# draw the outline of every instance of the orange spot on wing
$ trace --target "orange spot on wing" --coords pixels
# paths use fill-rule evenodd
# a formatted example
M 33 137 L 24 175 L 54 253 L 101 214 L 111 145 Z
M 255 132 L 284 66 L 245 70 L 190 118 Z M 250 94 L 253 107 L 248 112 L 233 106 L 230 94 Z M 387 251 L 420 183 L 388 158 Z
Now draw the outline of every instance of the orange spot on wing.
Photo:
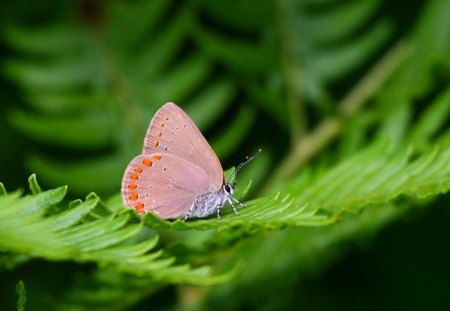
M 140 209 L 144 208 L 144 203 L 137 203 L 136 208 L 140 208 Z
M 157 161 L 159 161 L 161 158 L 161 156 L 157 155 L 158 156 L 153 156 L 153 159 Z
M 161 131 L 157 131 L 156 134 L 158 137 L 161 137 L 162 134 Z
M 154 140 L 153 145 L 155 147 L 157 147 L 159 145 L 159 141 L 158 140 Z
M 136 201 L 138 198 L 138 194 L 136 193 L 132 193 L 129 195 L 129 199 L 132 201 Z
M 165 120 L 169 120 L 169 117 L 167 116 L 166 115 Z
M 130 190 L 135 190 L 137 187 L 137 185 L 133 183 L 131 184 L 129 184 L 128 187 Z
M 142 163 L 143 163 L 144 166 L 148 167 L 152 166 L 153 163 L 152 162 L 150 159 L 144 159 Z
M 129 177 L 134 180 L 138 180 L 139 178 L 137 174 L 134 174 Z
M 139 202 L 139 203 L 136 204 L 135 209 L 138 214 L 143 214 L 145 213 L 144 208 L 144 203 Z
M 137 167 L 137 169 L 136 167 L 134 171 L 137 173 L 141 173 L 143 170 L 143 168 L 139 167 Z

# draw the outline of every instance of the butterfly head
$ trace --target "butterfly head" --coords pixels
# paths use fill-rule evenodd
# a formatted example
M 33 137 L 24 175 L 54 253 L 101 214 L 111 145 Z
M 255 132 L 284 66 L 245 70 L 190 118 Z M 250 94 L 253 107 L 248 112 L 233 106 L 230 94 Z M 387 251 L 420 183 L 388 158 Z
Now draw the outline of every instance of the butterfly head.
M 235 190 L 235 188 L 236 182 L 235 182 L 232 184 L 227 181 L 225 182 L 224 182 L 222 191 L 224 192 L 229 196 L 233 195 L 233 194 Z

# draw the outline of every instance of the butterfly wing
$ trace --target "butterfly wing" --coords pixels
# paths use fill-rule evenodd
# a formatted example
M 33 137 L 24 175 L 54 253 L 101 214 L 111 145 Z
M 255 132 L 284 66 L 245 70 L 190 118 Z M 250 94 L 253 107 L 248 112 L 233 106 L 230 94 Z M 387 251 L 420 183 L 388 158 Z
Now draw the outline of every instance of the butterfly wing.
M 162 153 L 174 155 L 198 167 L 208 176 L 210 187 L 208 190 L 212 192 L 217 191 L 221 188 L 223 181 L 223 171 L 220 162 L 215 153 L 197 127 L 186 113 L 176 105 L 172 103 L 167 103 L 158 110 L 150 123 L 145 139 L 143 154 Z
M 191 162 L 179 157 L 165 153 L 153 153 L 151 154 L 143 154 L 134 158 L 128 166 L 124 174 L 122 182 L 122 197 L 124 202 L 127 207 L 135 208 L 139 214 L 143 214 L 147 211 L 152 211 L 160 217 L 167 219 L 181 218 L 187 215 L 197 196 L 207 193 L 210 186 L 210 180 L 208 175 L 200 168 Z

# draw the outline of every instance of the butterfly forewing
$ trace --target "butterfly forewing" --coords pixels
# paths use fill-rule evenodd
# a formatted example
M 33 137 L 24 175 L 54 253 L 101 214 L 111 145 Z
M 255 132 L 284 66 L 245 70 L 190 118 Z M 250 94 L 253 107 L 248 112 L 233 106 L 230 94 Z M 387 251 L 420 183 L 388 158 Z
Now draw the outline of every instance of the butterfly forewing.
M 173 103 L 167 103 L 157 111 L 151 122 L 145 138 L 143 154 L 148 154 L 157 153 L 174 155 L 196 166 L 208 176 L 209 182 L 209 191 L 217 191 L 221 188 L 223 181 L 223 171 L 219 160 L 210 146 L 197 127 L 186 113 Z

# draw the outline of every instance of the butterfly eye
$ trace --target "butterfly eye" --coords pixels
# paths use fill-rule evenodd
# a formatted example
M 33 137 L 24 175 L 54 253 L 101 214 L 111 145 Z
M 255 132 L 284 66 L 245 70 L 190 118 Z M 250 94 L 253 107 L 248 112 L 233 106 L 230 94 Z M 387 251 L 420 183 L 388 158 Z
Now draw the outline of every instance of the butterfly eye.
M 225 191 L 230 194 L 231 194 L 233 190 L 230 185 L 231 184 L 226 183 L 224 186 Z

